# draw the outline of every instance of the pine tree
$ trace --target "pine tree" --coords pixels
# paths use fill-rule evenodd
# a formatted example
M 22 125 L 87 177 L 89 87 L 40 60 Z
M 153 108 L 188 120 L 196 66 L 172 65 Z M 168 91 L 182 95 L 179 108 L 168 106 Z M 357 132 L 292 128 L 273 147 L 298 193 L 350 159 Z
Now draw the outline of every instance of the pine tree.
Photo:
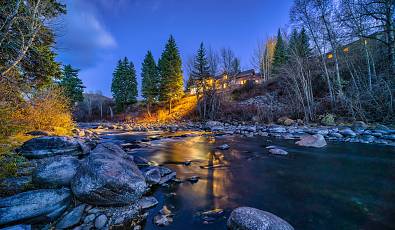
M 153 56 L 151 52 L 152 51 L 148 51 L 142 64 L 142 71 L 141 75 L 142 79 L 142 96 L 146 99 L 147 105 L 147 109 L 149 116 L 150 114 L 150 105 L 158 99 L 159 91 L 159 80 L 160 82 L 158 68 L 156 64 Z
M 182 96 L 183 94 L 183 80 L 182 63 L 179 51 L 173 36 L 170 37 L 161 56 L 158 66 L 159 66 L 161 83 L 160 81 L 160 93 L 159 97 L 161 101 L 167 101 L 169 104 L 169 111 L 171 114 L 172 101 Z
M 294 28 L 291 33 L 290 38 L 288 44 L 288 55 L 292 56 L 293 55 L 299 55 L 299 48 L 300 46 L 299 35 L 298 31 Z
M 111 89 L 118 111 L 122 111 L 129 105 L 133 104 L 137 102 L 136 98 L 138 94 L 137 87 L 136 72 L 134 66 L 132 62 L 129 63 L 128 59 L 126 57 L 122 60 L 119 60 L 116 68 L 113 74 L 113 78 L 112 82 Z
M 208 87 L 207 82 L 209 80 L 210 74 L 210 66 L 209 66 L 205 48 L 203 43 L 201 43 L 201 44 L 194 59 L 193 69 L 191 75 L 193 81 L 199 90 L 202 89 L 204 94 Z
M 278 73 L 279 70 L 282 65 L 286 63 L 287 57 L 286 49 L 286 45 L 282 37 L 280 29 L 278 31 L 277 40 L 274 52 L 273 61 L 273 65 L 272 63 L 274 73 Z
M 82 80 L 78 78 L 78 74 L 79 70 L 78 69 L 74 69 L 71 65 L 65 65 L 63 69 L 61 79 L 59 83 L 60 87 L 62 88 L 65 95 L 69 100 L 70 104 L 73 105 L 77 102 L 83 101 L 83 92 L 85 87 L 83 85 Z
M 299 46 L 298 51 L 299 49 L 299 55 L 304 58 L 309 57 L 311 54 L 311 50 L 309 44 L 309 38 L 307 34 L 305 29 L 303 27 L 300 32 L 298 38 L 299 42 Z

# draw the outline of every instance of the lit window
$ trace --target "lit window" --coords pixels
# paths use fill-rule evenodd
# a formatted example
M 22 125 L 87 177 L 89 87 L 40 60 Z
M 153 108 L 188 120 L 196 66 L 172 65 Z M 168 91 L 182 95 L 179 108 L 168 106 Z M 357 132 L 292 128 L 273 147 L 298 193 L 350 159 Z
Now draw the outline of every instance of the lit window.
M 346 53 L 350 52 L 349 51 L 349 48 L 347 47 L 342 50 Z
M 228 78 L 228 76 L 226 75 L 224 75 L 224 80 L 227 80 Z
M 327 57 L 328 59 L 332 59 L 333 58 L 333 54 L 328 54 Z

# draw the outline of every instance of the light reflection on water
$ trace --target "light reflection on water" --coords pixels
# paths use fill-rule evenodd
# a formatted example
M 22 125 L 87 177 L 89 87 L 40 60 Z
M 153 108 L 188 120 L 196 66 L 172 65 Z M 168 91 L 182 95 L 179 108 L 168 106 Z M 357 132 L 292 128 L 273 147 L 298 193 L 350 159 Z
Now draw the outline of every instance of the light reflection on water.
M 233 208 L 240 206 L 250 206 L 272 212 L 291 223 L 297 229 L 393 229 L 395 213 L 395 148 L 383 146 L 345 143 L 331 144 L 321 149 L 306 148 L 295 146 L 293 141 L 261 138 L 193 136 L 168 140 L 151 141 L 151 151 L 136 150 L 133 154 L 142 156 L 177 171 L 177 177 L 183 179 L 193 176 L 200 176 L 200 180 L 194 184 L 188 182 L 172 185 L 168 188 L 160 188 L 153 194 L 160 200 L 160 205 L 151 211 L 144 229 L 159 229 L 151 221 L 165 203 L 175 212 L 174 223 L 168 228 L 173 229 L 226 229 L 226 219 Z M 211 210 L 217 208 L 225 209 L 225 215 L 212 223 L 206 224 L 196 216 L 197 212 Z M 267 153 L 266 145 L 279 145 L 289 152 L 289 156 L 274 156 Z M 215 148 L 225 143 L 231 145 L 231 149 L 223 151 Z M 120 139 L 125 142 L 136 139 L 128 134 Z M 190 166 L 183 165 L 187 161 L 193 162 Z M 224 167 L 213 168 L 207 167 L 219 165 Z M 167 195 L 176 192 L 175 196 Z

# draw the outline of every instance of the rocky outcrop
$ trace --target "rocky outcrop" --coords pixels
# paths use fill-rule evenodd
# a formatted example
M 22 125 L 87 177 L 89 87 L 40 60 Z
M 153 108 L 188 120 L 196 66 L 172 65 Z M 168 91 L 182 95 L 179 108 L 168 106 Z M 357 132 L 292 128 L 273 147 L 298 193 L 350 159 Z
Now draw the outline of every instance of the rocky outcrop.
M 147 185 L 144 177 L 133 161 L 125 153 L 121 148 L 116 145 L 108 143 L 104 143 L 97 146 L 81 164 L 77 173 L 70 184 L 73 192 L 78 199 L 87 203 L 96 205 L 109 206 L 113 205 L 117 206 L 128 205 L 138 200 L 147 189 Z
M 71 193 L 69 189 L 45 189 L 41 190 L 35 190 L 22 193 L 2 199 L 0 199 L 0 226 L 23 223 L 41 223 L 39 224 L 50 222 L 57 218 L 66 210 L 70 203 L 71 197 Z
M 314 134 L 316 135 L 308 135 L 301 138 L 301 140 L 297 141 L 296 144 L 300 146 L 311 147 L 315 147 L 317 148 L 326 146 L 327 144 L 323 135 L 319 134 Z
M 33 174 L 33 181 L 36 186 L 43 188 L 54 188 L 58 187 L 69 186 L 72 179 L 75 175 L 79 166 L 79 161 L 75 157 L 69 156 L 59 156 L 57 157 L 53 157 L 49 159 L 44 163 L 38 166 L 35 170 Z
M 227 223 L 228 228 L 232 230 L 293 230 L 294 228 L 288 223 L 284 220 L 274 214 L 257 209 L 248 207 L 241 207 L 232 211 Z
M 38 159 L 60 155 L 70 155 L 77 156 L 85 154 L 90 150 L 85 144 L 78 140 L 73 138 L 56 136 L 44 136 L 42 137 L 34 138 L 24 143 L 18 150 L 24 157 L 31 159 Z

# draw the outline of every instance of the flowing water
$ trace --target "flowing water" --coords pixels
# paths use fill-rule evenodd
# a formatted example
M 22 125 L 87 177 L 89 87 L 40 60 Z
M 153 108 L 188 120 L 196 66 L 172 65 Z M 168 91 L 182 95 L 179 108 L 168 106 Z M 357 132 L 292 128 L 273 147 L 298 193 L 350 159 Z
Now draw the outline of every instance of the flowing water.
M 151 141 L 148 149 L 135 149 L 132 154 L 141 156 L 177 171 L 177 177 L 183 179 L 193 176 L 199 176 L 200 180 L 196 183 L 185 182 L 156 190 L 153 195 L 159 200 L 160 204 L 151 210 L 144 229 L 160 229 L 152 222 L 153 218 L 164 205 L 170 208 L 175 215 L 173 224 L 166 228 L 173 229 L 226 229 L 226 221 L 232 209 L 241 206 L 249 206 L 271 212 L 286 220 L 297 229 L 395 229 L 395 148 L 386 146 L 350 143 L 329 143 L 327 147 L 317 149 L 296 146 L 293 140 L 273 139 L 262 137 L 210 136 L 199 135 Z M 105 140 L 125 143 L 141 139 L 145 135 L 128 133 L 105 136 Z M 265 147 L 269 145 L 274 145 L 284 148 L 290 153 L 286 156 L 270 155 Z M 212 219 L 204 219 L 199 213 L 214 209 L 224 209 L 223 214 Z M 218 150 L 216 147 L 225 143 L 231 146 L 229 150 Z M 189 166 L 182 163 L 187 161 L 192 161 Z

